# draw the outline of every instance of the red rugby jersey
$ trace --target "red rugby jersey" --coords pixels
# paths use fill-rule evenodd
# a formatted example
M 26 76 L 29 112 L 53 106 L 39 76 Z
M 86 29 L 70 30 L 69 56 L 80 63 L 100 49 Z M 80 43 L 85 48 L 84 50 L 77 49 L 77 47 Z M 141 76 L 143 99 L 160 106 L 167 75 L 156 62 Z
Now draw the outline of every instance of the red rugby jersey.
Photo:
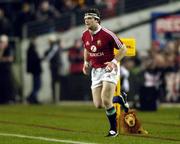
M 82 39 L 84 48 L 89 52 L 88 60 L 89 60 L 92 66 L 92 67 L 96 68 L 103 67 L 107 66 L 103 63 L 111 61 L 114 57 L 114 48 L 118 49 L 122 47 L 123 44 L 115 34 L 109 30 L 105 28 L 101 28 L 97 33 L 92 35 L 89 31 L 90 30 L 85 30 L 87 31 L 83 32 Z

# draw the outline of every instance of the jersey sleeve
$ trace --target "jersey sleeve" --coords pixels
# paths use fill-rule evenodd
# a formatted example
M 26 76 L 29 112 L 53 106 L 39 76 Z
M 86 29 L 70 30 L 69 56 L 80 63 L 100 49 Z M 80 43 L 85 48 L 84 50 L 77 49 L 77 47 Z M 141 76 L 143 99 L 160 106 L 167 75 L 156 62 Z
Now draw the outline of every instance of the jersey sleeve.
M 108 34 L 108 35 L 112 45 L 114 48 L 118 49 L 122 48 L 124 44 L 123 43 L 118 37 L 118 36 L 111 31 L 105 28 L 102 29 Z
M 114 48 L 119 49 L 122 47 L 123 47 L 123 43 L 118 37 L 118 36 L 113 33 L 111 35 L 112 39 L 112 43 L 114 47 Z

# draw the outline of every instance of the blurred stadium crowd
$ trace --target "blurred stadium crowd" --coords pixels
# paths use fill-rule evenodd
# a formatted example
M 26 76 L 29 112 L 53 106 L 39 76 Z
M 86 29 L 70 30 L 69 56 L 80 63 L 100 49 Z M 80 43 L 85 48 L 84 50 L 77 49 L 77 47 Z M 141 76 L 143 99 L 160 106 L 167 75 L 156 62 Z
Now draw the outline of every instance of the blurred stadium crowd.
M 84 11 L 89 7 L 96 7 L 101 11 L 103 19 L 125 14 L 139 10 L 167 3 L 173 0 L 150 0 L 152 1 L 140 0 L 136 1 L 130 0 L 36 0 L 38 1 L 32 0 L 1 0 L 0 3 L 0 33 L 4 33 L 13 36 L 18 36 L 20 37 L 24 35 L 23 33 L 27 33 L 25 36 L 29 36 L 55 31 L 62 31 L 67 30 L 75 26 L 82 24 L 83 22 L 82 20 Z M 23 30 L 25 26 L 26 28 L 28 30 Z M 24 32 L 23 31 L 28 31 Z
M 141 108 L 145 110 L 146 109 L 157 109 L 158 105 L 157 102 L 180 102 L 180 40 L 178 39 L 176 40 L 172 40 L 167 42 L 165 46 L 163 48 L 158 44 L 152 44 L 152 45 L 147 52 L 139 54 L 136 55 L 136 58 L 131 58 L 135 60 L 133 60 L 133 65 L 130 70 L 129 68 L 131 74 L 130 79 L 131 91 L 129 92 L 133 92 L 129 95 L 135 96 L 131 99 L 136 103 L 133 104 L 137 104 L 141 105 Z M 137 103 L 134 101 L 138 101 Z
M 96 7 L 100 9 L 103 19 L 111 18 L 119 15 L 123 15 L 143 9 L 159 5 L 170 2 L 172 0 L 150 0 L 152 1 L 142 0 L 135 1 L 131 0 L 40 0 L 36 1 L 32 0 L 8 0 L 10 1 L 1 0 L 0 3 L 0 81 L 0 103 L 9 103 L 9 101 L 16 101 L 15 94 L 20 92 L 13 84 L 13 77 L 11 73 L 11 65 L 15 59 L 13 54 L 13 50 L 8 46 L 8 37 L 17 37 L 21 39 L 29 37 L 31 41 L 29 48 L 31 48 L 31 53 L 27 63 L 34 59 L 38 61 L 31 61 L 39 67 L 39 71 L 37 73 L 37 66 L 32 69 L 31 65 L 27 71 L 33 74 L 34 81 L 32 93 L 30 95 L 28 101 L 31 103 L 38 103 L 37 96 L 41 86 L 41 62 L 47 59 L 50 63 L 52 81 L 52 87 L 54 93 L 56 80 L 61 83 L 61 98 L 70 100 L 74 98 L 77 100 L 87 100 L 92 99 L 87 95 L 90 93 L 90 89 L 86 88 L 90 85 L 89 79 L 82 74 L 83 56 L 83 49 L 80 39 L 75 41 L 73 46 L 65 50 L 62 49 L 61 41 L 54 38 L 49 38 L 49 49 L 45 52 L 43 57 L 40 58 L 36 53 L 36 46 L 34 42 L 35 36 L 52 32 L 60 32 L 68 30 L 83 23 L 83 12 L 89 7 Z M 157 109 L 157 101 L 166 102 L 180 102 L 180 38 L 168 41 L 163 48 L 157 43 L 152 43 L 152 45 L 147 52 L 137 52 L 136 57 L 130 58 L 125 58 L 122 62 L 122 66 L 124 69 L 124 73 L 121 78 L 122 85 L 122 89 L 129 94 L 129 100 L 133 102 L 135 107 L 141 106 L 142 109 Z M 61 60 L 61 54 L 68 51 L 68 59 L 70 64 L 68 77 L 60 74 L 58 70 L 63 64 Z M 53 101 L 57 101 L 55 95 L 53 92 Z M 87 82 L 87 86 L 83 84 Z

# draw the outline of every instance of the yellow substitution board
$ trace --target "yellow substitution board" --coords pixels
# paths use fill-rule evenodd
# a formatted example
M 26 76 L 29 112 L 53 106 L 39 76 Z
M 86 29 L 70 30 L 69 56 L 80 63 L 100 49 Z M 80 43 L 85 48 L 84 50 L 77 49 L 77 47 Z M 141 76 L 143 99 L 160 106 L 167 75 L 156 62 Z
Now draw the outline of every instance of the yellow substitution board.
M 136 40 L 133 38 L 121 38 L 121 41 L 126 45 L 127 49 L 126 56 L 131 57 L 136 55 Z M 120 79 L 119 81 L 116 88 L 114 96 L 116 96 L 120 95 Z M 114 50 L 115 55 L 118 51 L 117 49 L 114 49 Z
M 126 45 L 127 49 L 126 56 L 135 56 L 136 54 L 136 40 L 133 38 L 121 38 L 121 41 Z M 116 54 L 118 50 L 116 49 L 114 49 L 114 51 Z
M 126 45 L 127 49 L 126 56 L 135 56 L 136 54 L 136 40 L 133 38 L 121 38 L 121 41 Z

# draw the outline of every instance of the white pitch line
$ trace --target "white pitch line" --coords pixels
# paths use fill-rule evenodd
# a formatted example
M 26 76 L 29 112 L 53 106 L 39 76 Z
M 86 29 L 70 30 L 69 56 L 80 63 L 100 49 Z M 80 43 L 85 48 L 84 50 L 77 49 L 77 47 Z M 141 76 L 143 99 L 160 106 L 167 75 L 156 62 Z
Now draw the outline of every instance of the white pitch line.
M 91 143 L 76 141 L 69 140 L 57 139 L 51 138 L 41 137 L 31 136 L 27 135 L 17 134 L 4 133 L 0 133 L 0 136 L 10 137 L 14 137 L 28 139 L 40 140 L 44 141 L 55 142 L 63 143 L 74 144 L 94 144 L 96 143 Z

